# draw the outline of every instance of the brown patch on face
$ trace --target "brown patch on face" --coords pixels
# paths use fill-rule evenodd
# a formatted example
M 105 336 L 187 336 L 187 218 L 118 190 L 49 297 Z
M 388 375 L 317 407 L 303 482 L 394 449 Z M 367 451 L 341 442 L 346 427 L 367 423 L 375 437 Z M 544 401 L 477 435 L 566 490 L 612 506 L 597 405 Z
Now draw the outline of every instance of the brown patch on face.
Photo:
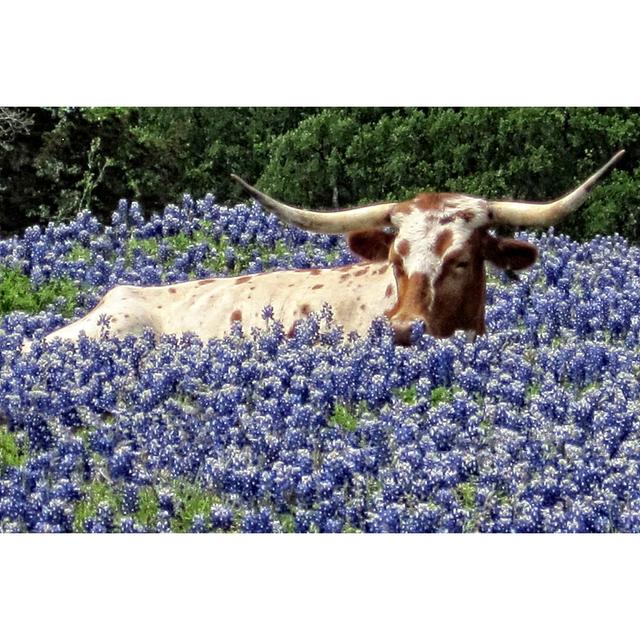
M 197 286 L 201 286 L 215 281 L 215 279 L 211 278 L 207 279 L 205 279 L 198 281 Z
M 413 210 L 414 202 L 413 200 L 409 200 L 396 204 L 393 210 L 392 214 L 409 214 Z
M 393 289 L 392 285 L 388 285 L 385 292 L 385 297 L 389 298 L 390 297 L 391 297 L 393 293 Z
M 306 304 L 301 305 L 300 310 L 301 314 L 305 316 L 309 315 L 311 311 L 311 308 L 309 304 L 305 303 Z
M 312 287 L 312 290 L 316 290 L 321 288 L 325 285 L 321 284 L 317 284 Z
M 430 292 L 426 275 L 421 273 L 416 273 L 408 277 L 403 272 L 400 278 L 396 273 L 398 288 L 398 298 L 394 307 L 384 314 L 395 319 L 406 320 L 416 318 L 426 318 L 429 302 Z
M 405 257 L 409 254 L 410 250 L 410 244 L 408 240 L 404 239 L 398 243 L 397 247 L 397 251 L 401 256 Z
M 453 235 L 451 230 L 445 230 L 439 234 L 434 244 L 434 248 L 435 252 L 438 256 L 442 256 L 446 250 L 451 244 L 453 239 Z
M 241 321 L 242 317 L 242 314 L 240 310 L 234 310 L 231 315 L 230 317 L 231 321 Z
M 448 337 L 457 329 L 473 330 L 479 335 L 484 333 L 485 301 L 486 290 L 482 248 L 482 238 L 485 232 L 476 230 L 469 239 L 465 247 L 450 254 L 444 260 L 441 273 L 434 283 L 434 294 L 433 313 L 429 320 L 430 333 L 436 337 Z M 464 277 L 451 277 L 461 259 L 470 262 Z
M 442 209 L 445 199 L 445 194 L 439 193 L 432 193 L 426 192 L 417 195 L 414 199 L 414 204 L 420 209 L 426 211 L 430 210 L 435 211 Z
M 237 285 L 242 284 L 251 280 L 252 278 L 252 276 L 242 276 L 237 279 L 235 283 Z
M 466 222 L 470 222 L 474 219 L 475 215 L 474 211 L 468 210 L 464 210 L 456 213 L 456 216 L 461 219 L 462 219 Z
M 169 293 L 174 294 L 177 292 L 177 291 L 175 287 L 171 287 L 168 289 Z

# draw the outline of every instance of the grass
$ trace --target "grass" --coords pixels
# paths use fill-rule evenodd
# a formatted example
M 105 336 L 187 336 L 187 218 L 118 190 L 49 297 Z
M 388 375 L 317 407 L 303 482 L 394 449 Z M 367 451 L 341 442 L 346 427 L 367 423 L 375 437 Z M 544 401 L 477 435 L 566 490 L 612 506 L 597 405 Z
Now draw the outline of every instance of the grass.
M 329 425 L 338 426 L 350 432 L 355 431 L 359 420 L 368 409 L 368 404 L 364 401 L 362 401 L 355 406 L 350 406 L 343 403 L 337 403 L 334 407 L 333 411 L 328 421 Z
M 66 317 L 70 317 L 75 309 L 77 296 L 80 291 L 80 287 L 70 279 L 66 278 L 53 279 L 38 287 L 34 287 L 28 276 L 24 275 L 20 270 L 6 267 L 0 267 L 0 315 L 4 315 L 14 311 L 23 311 L 30 314 L 34 314 L 46 310 L 48 306 L 55 302 L 60 298 L 65 299 L 59 311 Z
M 19 467 L 28 459 L 28 451 L 21 449 L 14 434 L 8 431 L 7 426 L 0 426 L 0 473 L 9 467 Z
M 158 496 L 154 487 L 148 486 L 141 489 L 139 493 L 139 502 L 137 511 L 134 519 L 140 524 L 147 528 L 152 528 L 156 526 L 158 518 L 159 508 Z
M 417 391 L 415 385 L 405 388 L 399 388 L 394 390 L 393 394 L 402 401 L 406 404 L 411 405 L 415 405 L 417 401 Z
M 213 505 L 218 500 L 216 495 L 193 484 L 182 482 L 176 485 L 174 493 L 176 497 L 176 514 L 172 520 L 171 525 L 172 532 L 190 532 L 194 517 L 200 515 L 208 519 Z
M 84 499 L 76 504 L 74 512 L 74 519 L 73 528 L 74 532 L 85 532 L 85 520 L 95 515 L 100 504 L 104 503 L 108 504 L 116 515 L 121 512 L 121 500 L 110 485 L 101 481 L 94 481 L 86 486 Z
M 432 406 L 436 406 L 442 403 L 446 403 L 451 402 L 455 393 L 457 389 L 449 387 L 440 386 L 435 388 L 431 392 L 431 402 Z

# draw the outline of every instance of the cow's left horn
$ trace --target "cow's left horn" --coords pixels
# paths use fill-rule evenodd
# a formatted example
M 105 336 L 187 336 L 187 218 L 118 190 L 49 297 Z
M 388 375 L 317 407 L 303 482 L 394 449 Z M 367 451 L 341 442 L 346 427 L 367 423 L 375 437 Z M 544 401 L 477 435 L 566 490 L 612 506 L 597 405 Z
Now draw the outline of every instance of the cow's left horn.
M 231 174 L 232 178 L 248 191 L 264 208 L 278 216 L 282 220 L 305 230 L 331 234 L 388 226 L 390 225 L 390 215 L 396 203 L 386 203 L 345 210 L 325 212 L 313 211 L 295 208 L 277 201 L 247 183 L 235 174 Z
M 489 202 L 489 210 L 493 215 L 493 223 L 515 226 L 520 225 L 531 225 L 548 226 L 557 224 L 568 214 L 574 211 L 585 201 L 596 182 L 604 176 L 622 156 L 626 152 L 622 150 L 617 153 L 601 168 L 576 189 L 559 199 L 548 203 L 535 203 L 499 201 Z

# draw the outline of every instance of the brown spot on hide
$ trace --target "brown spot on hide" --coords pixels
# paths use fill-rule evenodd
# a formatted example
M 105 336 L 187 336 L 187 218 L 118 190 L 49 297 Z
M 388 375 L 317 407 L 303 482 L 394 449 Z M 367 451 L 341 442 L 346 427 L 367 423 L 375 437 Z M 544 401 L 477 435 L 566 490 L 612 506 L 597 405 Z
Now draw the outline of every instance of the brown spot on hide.
M 452 215 L 448 215 L 440 218 L 439 221 L 440 225 L 448 224 L 454 221 L 455 220 L 455 216 L 453 213 Z
M 287 286 L 290 288 L 290 287 L 294 287 L 295 285 L 295 283 L 291 283 Z
M 316 290 L 321 288 L 325 285 L 321 284 L 317 284 L 312 287 L 313 290 Z
M 379 274 L 383 274 L 388 270 L 389 266 L 389 264 L 388 263 L 379 269 L 377 273 Z
M 129 314 L 124 314 L 125 319 L 126 318 L 129 318 L 130 317 Z
M 469 210 L 465 210 L 457 212 L 456 216 L 462 219 L 466 222 L 470 222 L 474 219 L 475 215 L 473 211 Z
M 406 200 L 395 205 L 391 215 L 400 214 L 402 215 L 411 213 L 414 207 L 414 200 Z
M 242 276 L 237 279 L 235 284 L 237 285 L 242 284 L 251 280 L 252 276 Z
M 397 247 L 397 251 L 401 256 L 405 257 L 409 254 L 410 248 L 410 244 L 408 240 L 404 239 L 398 243 Z
M 161 305 L 157 305 L 158 310 L 159 309 L 161 309 L 164 307 Z
M 350 274 L 346 273 L 342 275 L 341 275 L 339 280 L 342 281 L 346 280 L 346 279 L 350 278 Z
M 362 304 L 361 303 L 360 308 L 361 310 L 365 310 L 366 309 L 366 305 Z
M 391 297 L 393 292 L 393 288 L 392 285 L 388 285 L 385 292 L 385 297 Z
M 451 244 L 453 239 L 453 235 L 451 230 L 443 230 L 436 239 L 434 246 L 435 251 L 438 256 L 442 256 L 446 250 Z
M 417 195 L 413 201 L 416 207 L 424 211 L 442 210 L 446 194 L 425 192 Z
M 198 281 L 197 286 L 200 286 L 208 284 L 215 281 L 215 279 L 213 278 L 208 278 L 210 279 L 205 279 Z
M 361 269 L 357 271 L 356 271 L 354 275 L 357 277 L 367 274 L 368 270 L 368 267 L 365 267 Z
M 234 310 L 231 315 L 231 321 L 241 321 L 242 317 L 242 314 L 240 310 Z
M 174 294 L 177 292 L 177 291 L 175 287 L 171 287 L 168 289 L 169 293 Z
M 300 311 L 304 316 L 308 316 L 310 314 L 311 310 L 311 308 L 309 304 L 306 303 L 302 305 L 301 304 Z
M 321 272 L 321 270 L 316 268 L 312 269 L 311 268 L 310 274 L 315 276 L 320 274 Z

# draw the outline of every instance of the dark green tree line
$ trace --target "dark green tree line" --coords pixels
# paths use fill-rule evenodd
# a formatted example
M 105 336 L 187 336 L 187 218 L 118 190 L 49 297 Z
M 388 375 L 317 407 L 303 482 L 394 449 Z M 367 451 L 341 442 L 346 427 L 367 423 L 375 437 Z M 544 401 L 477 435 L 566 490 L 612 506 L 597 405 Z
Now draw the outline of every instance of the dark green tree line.
M 636 241 L 640 239 L 640 168 L 639 164 L 640 110 L 632 108 L 104 108 L 0 108 L 0 235 L 14 234 L 30 224 L 73 218 L 79 209 L 88 208 L 106 222 L 120 198 L 137 199 L 148 213 L 176 201 L 186 192 L 198 198 L 211 191 L 220 202 L 233 203 L 246 197 L 228 177 L 234 171 L 275 196 L 296 204 L 321 208 L 344 207 L 375 201 L 406 198 L 421 190 L 460 191 L 485 197 L 543 200 L 555 197 L 572 188 L 619 148 L 628 148 L 627 156 L 610 178 L 595 190 L 590 202 L 560 228 L 578 238 L 616 231 Z

